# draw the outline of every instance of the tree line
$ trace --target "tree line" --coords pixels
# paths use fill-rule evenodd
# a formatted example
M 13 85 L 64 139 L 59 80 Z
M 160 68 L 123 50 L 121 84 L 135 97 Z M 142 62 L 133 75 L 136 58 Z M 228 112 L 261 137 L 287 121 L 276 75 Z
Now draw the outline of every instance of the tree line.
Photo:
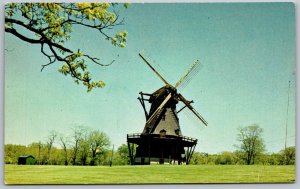
M 130 159 L 127 145 L 123 144 L 115 150 L 114 148 L 111 148 L 111 143 L 109 138 L 105 133 L 98 130 L 90 130 L 84 127 L 76 127 L 72 129 L 71 135 L 67 137 L 54 131 L 50 131 L 44 142 L 35 142 L 25 146 L 26 145 L 5 144 L 5 157 L 4 159 L 6 164 L 18 164 L 18 157 L 24 155 L 30 155 L 35 156 L 36 164 L 45 165 L 80 165 L 84 166 L 88 165 L 92 166 L 99 165 L 130 165 Z M 211 154 L 203 152 L 194 152 L 191 159 L 190 164 L 197 165 L 201 164 L 220 165 L 231 165 L 242 164 L 249 165 L 253 164 L 276 165 L 295 165 L 295 146 L 287 147 L 276 153 L 266 153 L 264 142 L 262 135 L 263 130 L 257 125 L 251 125 L 249 126 L 238 129 L 237 140 L 240 145 L 235 145 L 236 149 L 234 152 L 226 151 L 216 154 Z M 55 147 L 54 143 L 58 146 L 60 147 Z
M 220 165 L 228 164 L 226 165 L 243 164 L 249 165 L 256 164 L 279 165 L 295 165 L 295 146 L 287 147 L 283 149 L 276 153 L 266 153 L 264 141 L 262 137 L 263 129 L 256 124 L 252 125 L 238 128 L 237 141 L 239 144 L 235 146 L 237 150 L 233 152 L 225 151 L 218 154 L 212 154 L 196 152 L 192 156 L 190 164 L 214 164 Z
M 190 164 L 197 165 L 201 165 L 199 164 L 206 165 L 246 165 L 248 164 L 244 152 L 238 151 L 231 152 L 229 151 L 225 151 L 217 154 L 210 154 L 203 152 L 195 152 L 192 157 L 190 163 Z M 259 154 L 251 164 L 273 165 L 295 165 L 295 148 L 293 145 L 292 147 L 288 147 L 276 153 L 263 153 Z
M 44 142 L 35 142 L 26 146 L 24 145 L 6 144 L 4 149 L 5 153 L 5 157 L 4 159 L 6 164 L 18 164 L 18 156 L 29 155 L 35 156 L 36 164 L 45 165 L 92 165 L 90 166 L 99 165 L 110 165 L 113 163 L 117 165 L 124 165 L 129 163 L 127 145 L 124 144 L 118 148 L 115 153 L 112 148 L 110 150 L 111 144 L 109 137 L 105 133 L 98 130 L 90 130 L 84 127 L 77 127 L 72 129 L 72 134 L 68 137 L 58 133 L 55 131 L 51 131 Z

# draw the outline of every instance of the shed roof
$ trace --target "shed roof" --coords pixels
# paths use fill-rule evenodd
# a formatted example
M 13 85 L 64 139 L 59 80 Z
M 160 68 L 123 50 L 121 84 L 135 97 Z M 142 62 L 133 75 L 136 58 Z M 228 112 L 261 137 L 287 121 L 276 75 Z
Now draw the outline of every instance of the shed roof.
M 22 155 L 18 157 L 21 158 L 26 158 L 30 157 L 35 158 L 31 155 Z

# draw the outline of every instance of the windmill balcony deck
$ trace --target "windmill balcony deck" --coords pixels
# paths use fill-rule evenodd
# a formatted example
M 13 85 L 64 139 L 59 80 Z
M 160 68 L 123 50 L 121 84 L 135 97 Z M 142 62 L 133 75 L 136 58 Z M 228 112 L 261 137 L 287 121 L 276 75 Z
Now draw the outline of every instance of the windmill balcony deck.
M 183 142 L 184 146 L 189 147 L 193 146 L 193 145 L 197 144 L 197 139 L 185 136 L 181 136 L 167 135 L 164 137 L 159 136 L 161 135 L 155 134 L 149 134 L 136 133 L 132 134 L 127 134 L 127 142 L 138 144 L 140 143 L 142 139 L 150 138 L 154 139 L 165 140 L 169 141 L 180 140 Z

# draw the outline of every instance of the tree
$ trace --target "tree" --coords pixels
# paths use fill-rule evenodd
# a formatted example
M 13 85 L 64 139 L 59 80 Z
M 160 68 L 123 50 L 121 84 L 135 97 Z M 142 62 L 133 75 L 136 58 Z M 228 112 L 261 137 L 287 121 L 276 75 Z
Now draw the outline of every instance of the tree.
M 130 163 L 129 153 L 128 146 L 126 144 L 122 144 L 117 150 L 117 155 L 119 156 L 120 160 L 120 164 L 123 165 L 129 165 Z
M 245 160 L 245 155 L 244 151 L 243 151 L 239 149 L 235 151 L 234 150 L 234 155 L 237 159 L 236 160 L 236 164 L 242 165 L 246 163 Z
M 79 156 L 81 164 L 81 165 L 85 165 L 89 164 L 87 162 L 89 155 L 89 142 L 86 134 L 85 133 L 81 139 L 80 138 L 79 145 Z
M 26 146 L 22 145 L 6 144 L 4 148 L 4 152 L 5 152 L 4 156 L 4 160 L 6 164 L 17 164 L 18 162 L 18 157 L 22 155 L 27 155 L 26 148 Z
M 40 45 L 40 50 L 43 55 L 47 57 L 49 62 L 43 65 L 42 66 L 41 71 L 46 67 L 55 63 L 56 62 L 60 62 L 63 64 L 59 70 L 62 74 L 71 76 L 77 84 L 81 83 L 86 86 L 88 91 L 91 91 L 93 88 L 98 87 L 102 88 L 106 84 L 102 81 L 93 81 L 87 68 L 86 61 L 102 66 L 110 66 L 115 60 L 107 64 L 101 63 L 99 58 L 91 56 L 81 51 L 79 48 L 75 50 L 68 47 L 66 42 L 71 39 L 72 27 L 76 25 L 87 29 L 96 30 L 107 40 L 111 42 L 112 45 L 120 47 L 125 47 L 126 37 L 128 33 L 126 31 L 120 32 L 114 35 L 105 31 L 115 28 L 117 26 L 122 25 L 124 20 L 120 20 L 118 14 L 112 10 L 111 5 L 116 6 L 116 4 L 102 3 L 10 3 L 5 5 L 5 32 L 9 33 L 18 38 L 28 43 Z M 127 8 L 128 4 L 123 4 Z
M 243 128 L 239 128 L 238 131 L 239 131 L 237 139 L 237 140 L 242 143 L 238 146 L 235 146 L 244 153 L 244 158 L 246 162 L 246 164 L 254 164 L 255 162 L 255 157 L 259 154 L 265 151 L 265 146 L 261 135 L 262 135 L 263 130 L 258 125 L 254 124 Z
M 89 134 L 89 138 L 88 140 L 91 152 L 91 156 L 92 154 L 90 165 L 95 165 L 95 161 L 97 156 L 98 155 L 104 152 L 105 149 L 110 145 L 110 141 L 108 136 L 103 132 L 97 131 L 93 131 Z
M 294 164 L 295 162 L 295 146 L 291 146 L 293 147 L 287 147 L 287 148 L 280 151 L 281 156 L 282 156 L 284 161 L 282 162 L 286 165 Z
M 64 154 L 64 164 L 67 165 L 68 165 L 68 147 L 67 149 L 68 145 L 68 142 L 66 138 L 62 135 L 60 135 L 60 139 L 59 137 L 61 146 L 63 148 Z
M 53 144 L 57 136 L 57 132 L 53 130 L 52 130 L 48 136 L 46 143 L 47 151 L 47 160 L 49 164 L 50 162 L 50 160 L 51 150 L 53 146 Z
M 43 153 L 45 145 L 43 144 L 39 141 L 40 142 L 34 142 L 28 145 L 28 153 L 29 155 L 33 155 L 36 159 L 36 163 L 39 164 L 43 163 L 42 162 L 41 155 Z
M 236 164 L 238 161 L 238 157 L 235 155 L 236 154 L 228 151 L 224 151 L 222 152 L 221 152 L 215 160 L 215 164 L 229 165 Z
M 95 164 L 99 165 L 103 165 L 108 166 L 106 165 L 111 165 L 112 156 L 113 151 L 109 149 L 103 149 L 101 152 L 101 156 L 97 155 L 99 156 L 96 156 L 96 159 Z M 117 165 L 117 162 L 115 160 L 115 155 L 114 157 L 113 164 L 116 165 Z
M 78 126 L 72 129 L 73 130 L 73 134 L 72 136 L 73 140 L 72 149 L 72 155 L 71 160 L 72 158 L 72 164 L 75 165 L 76 165 L 76 161 L 79 149 L 79 145 L 84 133 L 86 132 L 86 129 L 82 127 Z
M 194 152 L 191 158 L 190 163 L 191 164 L 197 165 L 200 164 L 208 164 L 209 156 L 209 154 L 204 152 Z

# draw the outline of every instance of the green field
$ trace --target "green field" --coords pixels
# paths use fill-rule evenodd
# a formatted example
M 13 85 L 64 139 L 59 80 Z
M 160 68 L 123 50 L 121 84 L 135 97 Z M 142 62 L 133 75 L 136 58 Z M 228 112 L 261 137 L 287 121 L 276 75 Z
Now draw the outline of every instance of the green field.
M 288 166 L 246 165 L 180 165 L 161 165 L 139 166 L 115 166 L 111 167 L 97 166 L 50 166 L 28 165 L 5 165 L 5 174 L 4 176 L 6 184 L 132 184 L 161 183 L 268 183 L 272 182 L 281 183 L 290 183 L 295 181 L 295 166 Z

